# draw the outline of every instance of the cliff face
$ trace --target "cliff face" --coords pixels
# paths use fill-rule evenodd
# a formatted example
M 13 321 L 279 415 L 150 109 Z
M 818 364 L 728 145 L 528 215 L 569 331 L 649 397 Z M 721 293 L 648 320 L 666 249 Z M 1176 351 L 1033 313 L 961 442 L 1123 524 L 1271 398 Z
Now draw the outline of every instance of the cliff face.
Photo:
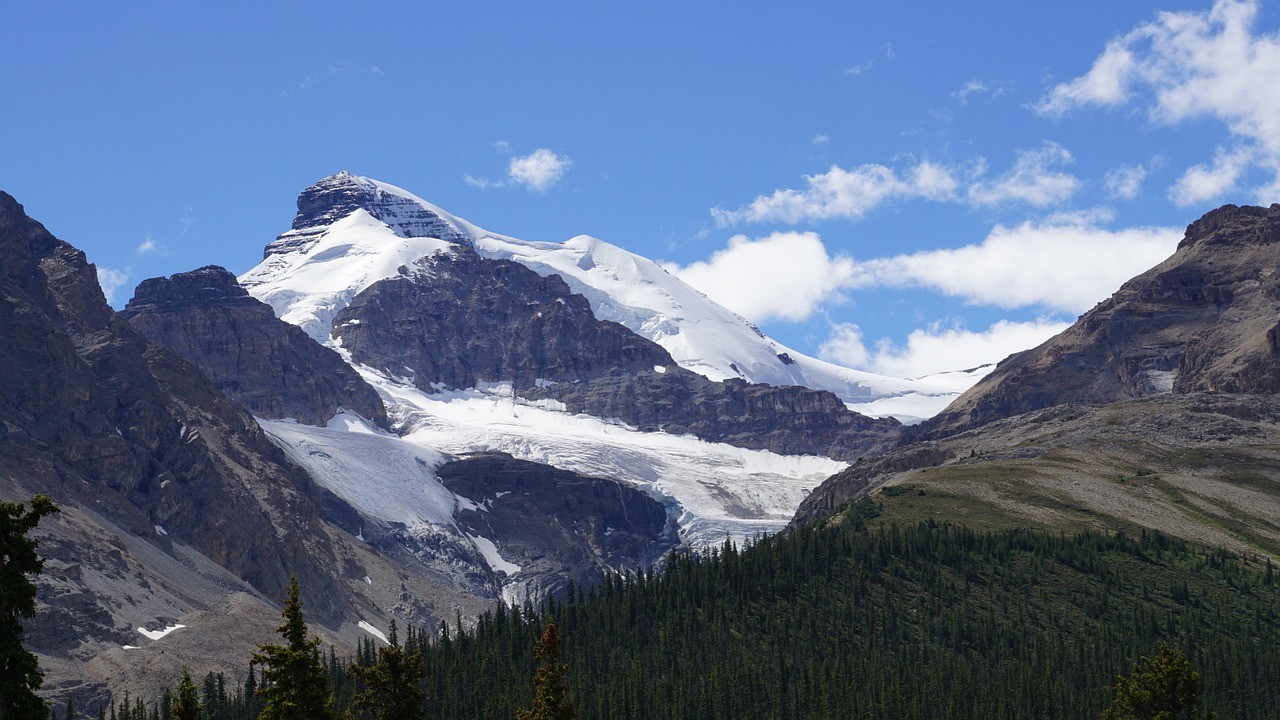
M 426 258 L 402 276 L 378 282 L 357 297 L 335 318 L 333 334 L 356 362 L 399 376 L 409 375 L 420 389 L 431 390 L 433 384 L 451 388 L 471 388 L 479 382 L 511 381 L 517 389 L 533 388 L 541 381 L 577 381 L 614 371 L 631 372 L 674 363 L 667 351 L 618 324 L 596 319 L 584 297 L 572 293 L 560 277 L 544 277 L 514 262 L 482 259 L 467 247 Z
M 1280 388 L 1280 204 L 1265 208 L 1228 205 L 1209 213 L 1189 227 L 1174 256 L 1126 283 L 1110 298 L 1083 315 L 1072 327 L 1036 348 L 1011 356 L 999 364 L 998 368 L 940 414 L 909 435 L 914 438 L 938 438 L 1005 417 L 1065 403 L 1103 404 L 1163 394 L 1205 391 L 1272 394 Z
M 278 319 L 269 306 L 251 297 L 226 269 L 210 266 L 189 272 L 143 281 L 120 316 L 153 343 L 166 348 L 198 367 L 219 389 L 261 418 L 292 418 L 307 424 L 322 425 L 342 409 L 353 411 L 386 427 L 386 411 L 377 393 L 332 350 L 321 345 L 298 328 Z
M 420 389 L 468 388 L 483 382 L 512 382 L 516 393 L 532 399 L 550 398 L 564 403 L 569 411 L 622 420 L 643 430 L 695 435 L 701 439 L 778 452 L 852 458 L 885 449 L 902 429 L 895 420 L 874 420 L 851 411 L 832 393 L 794 386 L 778 387 L 734 381 L 714 382 L 679 367 L 662 347 L 615 323 L 596 319 L 586 301 L 557 276 L 541 276 L 515 262 L 483 259 L 466 247 L 428 257 L 399 277 L 380 281 L 357 296 L 335 319 L 333 334 L 355 361 L 397 377 L 408 377 Z

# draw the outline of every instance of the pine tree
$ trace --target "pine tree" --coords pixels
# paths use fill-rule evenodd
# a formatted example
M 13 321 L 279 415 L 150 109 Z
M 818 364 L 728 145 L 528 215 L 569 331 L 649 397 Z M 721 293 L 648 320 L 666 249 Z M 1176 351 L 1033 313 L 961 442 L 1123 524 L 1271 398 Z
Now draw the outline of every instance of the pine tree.
M 189 671 L 188 667 L 184 666 L 181 678 L 178 687 L 178 693 L 176 701 L 171 710 L 171 717 L 175 720 L 200 720 L 201 714 L 201 706 L 197 694 L 197 690 Z
M 335 717 L 332 705 L 333 697 L 328 685 L 319 647 L 320 638 L 308 638 L 307 627 L 303 618 L 299 587 L 296 576 L 291 576 L 284 613 L 285 623 L 277 630 L 286 641 L 286 645 L 264 644 L 253 656 L 253 663 L 264 666 L 261 685 L 258 691 L 264 702 L 259 718 L 263 720 L 331 720 Z
M 420 686 L 427 670 L 422 654 L 409 652 L 399 644 L 395 624 L 393 619 L 389 634 L 390 646 L 379 649 L 377 661 L 371 666 L 363 666 L 357 663 L 350 663 L 349 672 L 363 683 L 365 689 L 353 697 L 352 706 L 354 711 L 363 712 L 375 720 L 418 720 L 423 717 L 426 694 Z
M 1102 713 L 1103 720 L 1198 720 L 1196 709 L 1199 702 L 1199 673 L 1194 670 L 1182 652 L 1163 647 L 1158 656 L 1140 658 L 1129 675 L 1117 677 L 1114 689 L 1115 699 L 1111 707 Z
M 43 681 L 36 656 L 24 649 L 21 641 L 22 621 L 35 615 L 36 588 L 27 576 L 38 574 L 43 570 L 43 562 L 37 554 L 38 541 L 27 537 L 43 517 L 59 511 L 51 499 L 44 495 L 37 495 L 31 502 L 31 509 L 27 511 L 22 503 L 0 503 L 0 720 L 43 720 L 49 716 L 49 704 L 36 694 Z
M 517 710 L 517 720 L 576 720 L 575 712 L 567 697 L 565 681 L 567 666 L 560 663 L 560 640 L 555 625 L 549 622 L 535 649 L 535 659 L 540 663 L 533 679 L 535 692 L 530 710 Z

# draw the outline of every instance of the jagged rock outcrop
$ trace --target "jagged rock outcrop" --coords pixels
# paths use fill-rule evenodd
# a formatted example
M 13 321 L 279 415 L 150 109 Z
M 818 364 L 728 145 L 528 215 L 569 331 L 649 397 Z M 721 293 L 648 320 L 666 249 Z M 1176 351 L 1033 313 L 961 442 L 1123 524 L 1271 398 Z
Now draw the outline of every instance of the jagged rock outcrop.
M 397 277 L 380 281 L 361 293 L 335 318 L 333 334 L 356 363 L 371 366 L 393 377 L 407 377 L 420 389 L 468 388 L 483 382 L 512 382 L 517 393 L 532 399 L 550 398 L 564 403 L 573 412 L 620 419 L 641 429 L 693 435 L 708 440 L 785 453 L 854 458 L 886 449 L 896 438 L 902 426 L 893 419 L 876 420 L 852 412 L 832 393 L 795 386 L 777 387 L 736 381 L 716 382 L 678 367 L 663 348 L 618 324 L 597 319 L 584 297 L 573 293 L 558 275 L 542 276 L 514 262 L 481 258 L 466 246 L 426 258 Z
M 386 427 L 386 411 L 377 393 L 336 352 L 317 343 L 302 330 L 277 318 L 270 307 L 248 295 L 229 271 L 214 265 L 197 270 L 143 281 L 120 316 L 153 343 L 168 349 L 200 368 L 219 389 L 262 418 L 292 418 L 308 424 L 322 425 L 342 409 L 351 410 Z
M 659 561 L 679 540 L 662 504 L 640 491 L 612 480 L 587 477 L 492 451 L 443 465 L 437 473 L 447 488 L 476 504 L 454 516 L 470 534 L 493 541 L 502 560 L 521 568 L 510 575 L 515 580 L 530 578 L 528 582 L 507 585 L 506 596 L 516 601 L 564 592 L 570 582 L 582 587 L 596 584 L 608 573 L 625 569 L 640 570 Z
M 995 370 L 936 417 L 909 432 L 908 439 L 944 437 L 997 419 L 1065 403 L 1105 404 L 1173 392 L 1217 391 L 1239 393 L 1274 393 L 1280 390 L 1280 273 L 1280 204 L 1268 208 L 1227 205 L 1211 212 L 1190 225 L 1176 252 L 1164 262 L 1125 283 L 1114 295 L 1083 315 L 1073 326 L 1038 347 L 1006 358 Z
M 331 224 L 360 210 L 385 223 L 401 237 L 432 237 L 456 243 L 468 243 L 468 236 L 450 220 L 414 201 L 396 193 L 387 192 L 375 181 L 342 171 L 313 184 L 302 192 L 297 201 L 297 213 L 290 229 L 265 248 L 264 257 L 308 249 Z

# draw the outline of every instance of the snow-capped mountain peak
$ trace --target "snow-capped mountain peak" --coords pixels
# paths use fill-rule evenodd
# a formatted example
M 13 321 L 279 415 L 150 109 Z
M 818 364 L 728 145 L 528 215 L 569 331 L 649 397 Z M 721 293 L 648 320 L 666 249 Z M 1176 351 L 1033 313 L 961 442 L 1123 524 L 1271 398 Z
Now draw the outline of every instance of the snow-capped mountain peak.
M 798 385 L 831 391 L 855 409 L 908 419 L 934 415 L 978 378 L 957 374 L 952 382 L 898 379 L 837 366 L 799 353 L 767 337 L 753 324 L 669 273 L 658 263 L 594 237 L 580 235 L 563 242 L 530 242 L 486 231 L 398 187 L 343 171 L 318 182 L 301 193 L 293 227 L 267 246 L 263 261 L 239 279 L 252 295 L 272 306 L 281 318 L 306 330 L 315 339 L 330 346 L 333 318 L 359 293 L 379 280 L 395 276 L 424 257 L 468 245 L 484 258 L 515 261 L 544 276 L 559 275 L 574 292 L 585 296 L 597 318 L 616 322 L 664 347 L 681 366 L 717 381 L 734 378 L 773 385 Z

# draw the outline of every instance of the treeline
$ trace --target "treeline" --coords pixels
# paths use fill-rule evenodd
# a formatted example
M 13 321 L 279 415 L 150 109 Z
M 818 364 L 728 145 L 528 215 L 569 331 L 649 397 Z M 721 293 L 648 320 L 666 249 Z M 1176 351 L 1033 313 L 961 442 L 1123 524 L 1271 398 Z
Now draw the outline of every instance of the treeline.
M 530 702 L 533 649 L 550 620 L 560 629 L 570 699 L 582 718 L 742 719 L 757 718 L 950 718 L 954 719 L 1095 718 L 1109 702 L 1114 679 L 1162 644 L 1181 650 L 1200 673 L 1203 707 L 1227 719 L 1280 717 L 1280 585 L 1269 559 L 1242 557 L 1148 532 L 1135 537 L 1026 531 L 982 532 L 931 522 L 911 527 L 863 528 L 876 506 L 866 501 L 835 520 L 766 539 L 742 550 L 729 542 L 709 554 L 673 553 L 662 572 L 610 577 L 601 585 L 539 608 L 496 608 L 471 628 L 411 629 L 403 640 L 404 652 L 423 656 L 426 717 L 453 720 L 509 719 Z M 255 717 L 254 697 L 244 691 L 258 679 L 248 674 L 230 691 L 217 675 L 205 680 L 206 719 L 239 720 Z M 360 688 L 342 660 L 330 653 L 326 664 L 339 712 Z M 167 720 L 160 702 L 148 708 L 135 702 L 130 711 L 115 710 L 118 720 Z M 377 659 L 371 644 L 364 645 L 355 660 L 364 667 Z

